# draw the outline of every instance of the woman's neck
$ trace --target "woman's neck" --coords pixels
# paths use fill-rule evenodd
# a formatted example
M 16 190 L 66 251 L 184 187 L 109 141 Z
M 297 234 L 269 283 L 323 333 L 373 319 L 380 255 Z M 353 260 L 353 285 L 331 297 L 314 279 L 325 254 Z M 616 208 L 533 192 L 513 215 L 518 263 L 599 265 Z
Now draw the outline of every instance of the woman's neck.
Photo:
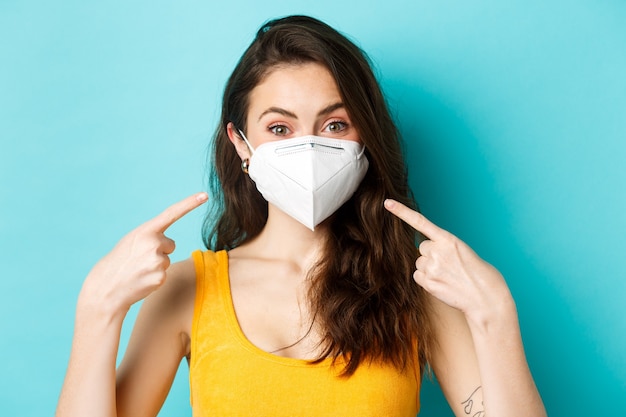
M 299 265 L 302 269 L 307 270 L 314 265 L 321 253 L 328 229 L 321 225 L 313 231 L 296 220 L 270 204 L 268 208 L 268 220 L 260 234 L 251 241 L 240 247 L 250 256 L 262 258 L 268 258 L 285 261 L 294 264 Z

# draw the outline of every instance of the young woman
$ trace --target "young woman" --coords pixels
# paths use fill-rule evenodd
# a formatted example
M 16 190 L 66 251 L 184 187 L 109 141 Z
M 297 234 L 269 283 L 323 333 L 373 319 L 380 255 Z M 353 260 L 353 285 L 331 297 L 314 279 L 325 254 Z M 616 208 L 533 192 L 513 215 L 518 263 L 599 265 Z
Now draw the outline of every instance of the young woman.
M 434 225 L 416 211 L 411 197 L 398 134 L 366 57 L 356 46 L 325 23 L 303 16 L 293 16 L 265 23 L 235 69 L 225 88 L 221 123 L 216 132 L 213 158 L 212 211 L 203 228 L 208 251 L 194 253 L 190 259 L 170 265 L 168 256 L 175 246 L 163 233 L 175 221 L 207 200 L 204 192 L 185 199 L 127 235 L 88 275 L 78 300 L 74 341 L 69 365 L 56 416 L 156 416 L 183 357 L 189 360 L 193 416 L 316 416 L 320 415 L 415 416 L 419 410 L 419 387 L 425 369 L 432 368 L 456 416 L 545 416 L 545 411 L 525 359 L 515 305 L 502 275 L 457 238 Z M 145 298 L 122 364 L 115 369 L 121 326 L 130 305 Z M 415 249 L 417 235 L 426 237 Z

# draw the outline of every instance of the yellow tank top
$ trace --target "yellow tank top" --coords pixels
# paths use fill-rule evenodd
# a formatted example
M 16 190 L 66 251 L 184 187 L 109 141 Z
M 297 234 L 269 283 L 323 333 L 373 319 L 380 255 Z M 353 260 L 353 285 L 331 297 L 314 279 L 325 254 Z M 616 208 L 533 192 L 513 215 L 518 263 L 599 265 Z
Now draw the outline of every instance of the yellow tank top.
M 195 251 L 193 255 L 197 275 L 196 296 L 191 338 L 190 383 L 193 417 L 218 416 L 274 417 L 289 416 L 358 416 L 415 417 L 419 409 L 419 393 L 420 377 L 418 369 L 410 369 L 402 372 L 390 365 L 364 362 L 351 377 L 338 377 L 343 364 L 341 360 L 334 368 L 329 358 L 318 364 L 311 364 L 305 360 L 280 357 L 264 351 L 254 345 L 245 337 L 238 323 L 232 302 L 228 272 L 228 252 Z

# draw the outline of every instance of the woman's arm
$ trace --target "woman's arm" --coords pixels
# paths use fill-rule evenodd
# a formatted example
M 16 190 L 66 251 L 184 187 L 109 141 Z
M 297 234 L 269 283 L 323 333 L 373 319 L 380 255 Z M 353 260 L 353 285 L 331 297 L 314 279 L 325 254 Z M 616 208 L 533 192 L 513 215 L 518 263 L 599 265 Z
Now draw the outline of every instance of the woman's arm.
M 457 417 L 512 416 L 545 416 L 545 410 L 529 369 L 526 360 L 514 306 L 504 307 L 500 316 L 484 324 L 470 324 L 464 314 L 438 300 L 433 300 L 435 315 L 435 330 L 439 348 L 434 352 L 431 364 L 449 404 Z
M 89 415 L 94 416 L 111 417 L 116 416 L 115 403 L 115 365 L 122 323 L 125 313 L 108 311 L 90 303 L 85 297 L 80 297 L 77 307 L 74 334 L 71 353 L 67 371 L 56 412 L 56 417 L 83 416 Z
M 156 416 L 166 398 L 182 359 L 190 354 L 190 337 L 195 295 L 195 269 L 192 258 L 182 262 L 174 264 L 169 268 L 166 281 L 162 288 L 148 296 L 142 305 L 123 359 L 117 371 L 116 382 L 116 399 L 118 416 L 140 417 Z
M 438 378 L 443 391 L 457 417 L 511 416 L 544 417 L 546 412 L 529 370 L 523 348 L 515 305 L 505 281 L 498 271 L 480 258 L 462 241 L 428 221 L 425 217 L 395 201 L 387 200 L 385 207 L 430 239 L 420 245 L 414 280 L 432 295 L 433 315 L 437 347 L 433 353 L 432 366 Z
M 168 227 L 184 215 L 206 201 L 206 194 L 202 193 L 190 197 L 172 206 L 156 217 L 125 236 L 108 255 L 96 264 L 85 280 L 77 304 L 75 328 L 69 364 L 56 412 L 57 417 L 78 416 L 117 416 L 116 375 L 115 366 L 122 324 L 130 306 L 163 286 L 170 263 L 168 255 L 174 251 L 175 244 L 163 234 Z M 146 302 L 146 313 L 140 314 L 142 326 L 150 328 L 153 305 L 173 291 L 163 291 L 163 295 L 155 298 L 155 302 Z M 154 329 L 160 337 L 167 336 L 172 323 Z M 184 274 L 185 266 L 173 266 L 167 276 Z M 177 348 L 172 345 L 168 349 L 172 358 Z M 176 283 L 184 279 L 172 279 L 172 288 L 176 288 Z M 148 338 L 138 337 L 144 341 Z

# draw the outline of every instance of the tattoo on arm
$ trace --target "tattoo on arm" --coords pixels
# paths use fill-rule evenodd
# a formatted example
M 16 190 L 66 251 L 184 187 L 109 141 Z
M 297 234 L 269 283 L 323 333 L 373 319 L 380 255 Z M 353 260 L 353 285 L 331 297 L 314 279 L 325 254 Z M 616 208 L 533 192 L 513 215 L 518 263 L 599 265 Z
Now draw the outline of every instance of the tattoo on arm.
M 480 404 L 476 403 L 475 395 L 482 389 L 481 385 L 474 390 L 466 400 L 462 402 L 464 409 L 465 414 L 472 417 L 484 417 L 486 416 L 482 399 L 481 397 Z

